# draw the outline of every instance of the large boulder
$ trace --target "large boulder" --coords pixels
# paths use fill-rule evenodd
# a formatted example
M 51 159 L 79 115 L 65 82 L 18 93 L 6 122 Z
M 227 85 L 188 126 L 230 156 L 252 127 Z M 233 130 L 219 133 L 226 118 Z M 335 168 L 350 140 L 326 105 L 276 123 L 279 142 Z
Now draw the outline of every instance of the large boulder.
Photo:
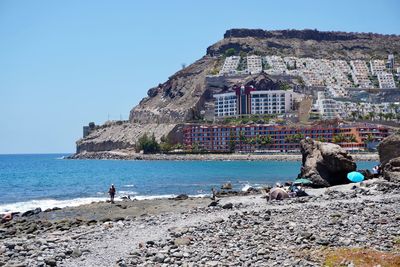
M 348 173 L 356 170 L 356 164 L 352 157 L 342 148 L 338 145 L 330 143 L 321 142 L 310 139 L 305 139 L 300 142 L 302 157 L 302 162 L 301 173 L 297 176 L 310 179 L 315 187 L 326 187 L 335 185 L 348 183 L 350 182 L 347 178 Z
M 382 140 L 378 146 L 378 150 L 379 154 L 380 162 L 383 168 L 391 159 L 393 159 L 399 157 L 400 157 L 400 133 L 395 133 L 386 138 Z
M 399 183 L 400 181 L 400 157 L 399 157 L 391 159 L 388 163 L 387 163 L 384 165 L 383 170 L 383 175 L 385 179 L 391 182 L 395 182 Z
M 383 171 L 383 177 L 387 180 L 393 182 L 400 182 L 400 133 L 395 133 L 381 141 L 378 147 L 379 156 L 381 164 Z

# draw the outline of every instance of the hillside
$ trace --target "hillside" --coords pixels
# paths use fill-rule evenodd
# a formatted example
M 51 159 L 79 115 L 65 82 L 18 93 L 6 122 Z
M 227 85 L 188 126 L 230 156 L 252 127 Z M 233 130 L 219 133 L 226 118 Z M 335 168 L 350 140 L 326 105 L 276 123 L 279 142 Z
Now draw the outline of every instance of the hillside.
M 192 64 L 174 74 L 165 82 L 148 90 L 147 95 L 139 104 L 130 111 L 129 121 L 116 124 L 104 125 L 95 129 L 87 137 L 77 141 L 77 152 L 92 151 L 97 152 L 133 148 L 135 140 L 145 133 L 154 133 L 158 139 L 169 134 L 173 136 L 176 131 L 180 131 L 177 125 L 198 119 L 201 113 L 212 101 L 212 94 L 221 91 L 238 82 L 270 87 L 281 87 L 280 81 L 270 79 L 266 74 L 245 77 L 242 81 L 232 78 L 220 78 L 208 80 L 207 75 L 222 67 L 224 52 L 232 47 L 237 54 L 244 52 L 249 54 L 289 56 L 334 59 L 385 59 L 388 53 L 392 53 L 397 57 L 400 52 L 400 36 L 365 33 L 323 32 L 312 30 L 288 30 L 272 31 L 241 29 L 231 29 L 226 32 L 223 39 L 207 48 L 206 55 Z

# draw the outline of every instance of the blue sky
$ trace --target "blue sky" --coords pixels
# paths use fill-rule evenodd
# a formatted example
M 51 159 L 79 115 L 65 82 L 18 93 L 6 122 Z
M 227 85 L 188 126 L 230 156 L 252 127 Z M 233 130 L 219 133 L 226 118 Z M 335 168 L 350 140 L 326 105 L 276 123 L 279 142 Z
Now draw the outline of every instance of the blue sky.
M 1 0 L 0 8 L 0 153 L 40 153 L 75 152 L 75 140 L 81 137 L 83 125 L 91 121 L 102 123 L 108 119 L 127 119 L 130 110 L 145 96 L 148 89 L 164 81 L 181 67 L 182 63 L 190 64 L 204 55 L 207 47 L 222 38 L 225 31 L 231 28 L 290 29 L 309 29 L 400 34 L 400 1 L 240 1 L 92 1 L 27 1 Z

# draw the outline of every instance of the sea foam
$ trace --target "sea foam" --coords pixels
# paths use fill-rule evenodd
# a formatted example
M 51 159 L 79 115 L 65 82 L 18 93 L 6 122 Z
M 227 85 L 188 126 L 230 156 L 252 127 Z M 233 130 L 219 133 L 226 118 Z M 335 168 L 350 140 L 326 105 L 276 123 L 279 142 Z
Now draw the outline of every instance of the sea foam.
M 56 207 L 62 208 L 67 207 L 72 207 L 91 203 L 93 202 L 104 201 L 108 198 L 100 197 L 90 197 L 88 198 L 79 198 L 67 200 L 44 199 L 27 201 L 0 205 L 0 213 L 15 212 L 22 212 L 33 209 L 40 208 L 43 210 Z

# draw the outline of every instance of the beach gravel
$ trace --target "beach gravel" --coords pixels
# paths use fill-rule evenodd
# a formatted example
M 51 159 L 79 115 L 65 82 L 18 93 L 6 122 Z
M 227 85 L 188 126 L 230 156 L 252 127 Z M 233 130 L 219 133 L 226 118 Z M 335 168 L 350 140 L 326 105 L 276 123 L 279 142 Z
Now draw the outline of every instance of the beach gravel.
M 384 252 L 399 253 L 398 242 L 400 235 L 399 225 L 400 221 L 400 185 L 380 180 L 375 180 L 352 189 L 350 185 L 339 186 L 326 189 L 308 190 L 313 196 L 268 202 L 261 195 L 228 197 L 221 199 L 218 206 L 208 207 L 209 200 L 181 200 L 179 205 L 183 208 L 186 201 L 191 204 L 186 208 L 174 209 L 177 200 L 163 200 L 171 206 L 170 211 L 126 217 L 122 220 L 91 223 L 83 220 L 79 223 L 62 223 L 65 229 L 57 228 L 58 223 L 53 222 L 51 228 L 46 228 L 37 222 L 37 228 L 31 235 L 19 234 L 4 237 L 0 249 L 0 262 L 7 266 L 321 266 L 323 259 L 320 252 L 326 249 L 343 248 L 366 248 Z M 222 209 L 228 202 L 232 208 Z M 2 224 L 0 234 L 5 230 Z M 127 211 L 131 210 L 128 204 Z

